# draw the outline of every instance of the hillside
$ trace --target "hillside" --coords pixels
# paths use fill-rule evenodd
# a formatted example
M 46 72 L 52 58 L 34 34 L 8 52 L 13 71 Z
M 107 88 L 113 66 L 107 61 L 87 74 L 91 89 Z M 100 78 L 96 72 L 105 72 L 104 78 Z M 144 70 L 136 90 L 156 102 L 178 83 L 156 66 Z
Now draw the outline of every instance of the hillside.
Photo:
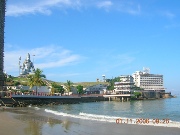
M 8 78 L 6 82 L 6 86 L 12 86 L 21 84 L 22 85 L 27 86 L 27 82 L 28 84 L 27 79 L 28 78 L 22 77 L 11 77 L 9 78 Z M 83 85 L 81 86 L 85 87 L 91 86 L 99 84 L 104 84 L 108 85 L 110 83 L 106 82 L 78 82 L 74 83 L 73 81 L 73 85 L 76 85 L 74 86 L 79 85 Z M 61 85 L 65 85 L 67 83 L 65 82 L 56 82 L 51 80 L 47 80 L 46 78 L 46 81 L 50 83 L 50 84 L 54 82 Z

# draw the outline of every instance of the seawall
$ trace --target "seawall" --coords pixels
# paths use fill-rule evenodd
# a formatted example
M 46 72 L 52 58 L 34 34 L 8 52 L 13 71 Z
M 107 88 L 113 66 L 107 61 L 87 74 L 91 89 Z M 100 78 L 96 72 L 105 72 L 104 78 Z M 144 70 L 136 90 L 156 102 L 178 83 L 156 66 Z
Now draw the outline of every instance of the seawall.
M 166 98 L 170 98 L 175 97 L 171 95 L 171 92 L 165 92 L 151 91 L 143 91 L 142 94 L 142 98 L 147 99 L 155 99 Z
M 108 100 L 106 99 L 102 96 L 26 96 L 16 95 L 9 98 L 1 98 L 2 102 L 2 105 L 11 106 L 20 106 L 37 105 L 39 106 L 43 105 L 47 105 L 64 104 L 73 104 L 87 102 L 95 102 L 104 101 Z

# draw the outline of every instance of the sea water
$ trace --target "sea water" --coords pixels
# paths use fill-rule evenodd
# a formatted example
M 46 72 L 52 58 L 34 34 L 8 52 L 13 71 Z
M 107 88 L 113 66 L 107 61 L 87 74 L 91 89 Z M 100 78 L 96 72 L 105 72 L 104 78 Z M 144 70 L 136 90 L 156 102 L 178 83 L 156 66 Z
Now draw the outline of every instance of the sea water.
M 131 101 L 127 102 L 105 101 L 100 102 L 82 103 L 78 104 L 60 105 L 51 107 L 47 107 L 43 110 L 48 113 L 51 113 L 58 116 L 72 117 L 75 118 L 92 120 L 101 121 L 112 122 L 116 122 L 117 124 L 117 119 L 119 119 L 118 123 L 121 122 L 128 124 L 147 124 L 145 125 L 163 126 L 176 127 L 180 128 L 180 96 L 176 98 L 159 99 L 155 100 L 147 100 Z M 141 123 L 140 122 L 139 120 L 141 120 Z

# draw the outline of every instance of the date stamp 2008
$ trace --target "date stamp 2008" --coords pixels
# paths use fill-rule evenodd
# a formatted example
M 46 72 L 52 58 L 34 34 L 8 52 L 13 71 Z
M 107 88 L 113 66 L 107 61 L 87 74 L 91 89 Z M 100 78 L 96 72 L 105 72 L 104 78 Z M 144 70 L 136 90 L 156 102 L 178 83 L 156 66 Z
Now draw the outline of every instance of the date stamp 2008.
M 116 124 L 169 124 L 169 121 L 171 120 L 167 119 L 157 119 L 159 118 L 153 119 L 147 119 L 149 118 L 145 119 L 141 118 L 135 119 L 131 119 L 125 118 L 127 119 L 119 118 L 117 119 L 116 120 Z

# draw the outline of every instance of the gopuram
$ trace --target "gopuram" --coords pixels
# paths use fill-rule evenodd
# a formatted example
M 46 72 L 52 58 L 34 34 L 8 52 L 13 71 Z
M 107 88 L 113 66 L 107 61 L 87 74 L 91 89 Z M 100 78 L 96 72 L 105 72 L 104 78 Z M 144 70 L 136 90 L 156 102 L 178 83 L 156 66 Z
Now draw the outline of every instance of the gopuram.
M 28 52 L 27 56 L 22 65 L 20 65 L 21 56 L 19 59 L 19 67 L 21 71 L 20 76 L 25 76 L 29 74 L 33 74 L 35 71 L 35 67 L 34 69 L 33 61 L 32 63 L 30 59 L 30 55 Z

